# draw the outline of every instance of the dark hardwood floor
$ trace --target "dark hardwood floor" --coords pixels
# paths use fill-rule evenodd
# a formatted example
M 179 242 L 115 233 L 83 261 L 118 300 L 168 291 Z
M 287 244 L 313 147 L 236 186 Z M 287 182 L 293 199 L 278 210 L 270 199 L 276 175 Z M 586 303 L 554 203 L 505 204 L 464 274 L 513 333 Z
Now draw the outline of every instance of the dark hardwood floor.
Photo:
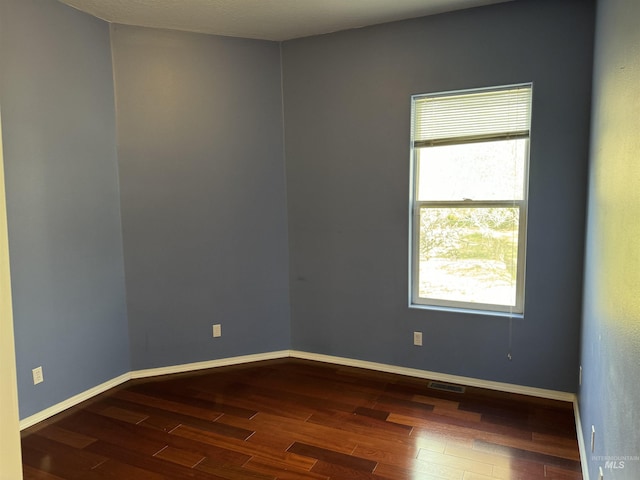
M 582 479 L 572 405 L 568 403 L 466 387 L 464 394 L 428 388 L 425 380 L 301 360 L 284 359 L 151 379 L 132 381 L 22 432 L 24 479 L 113 479 L 156 480 L 166 479 L 225 480 L 428 479 L 478 480 L 483 479 Z

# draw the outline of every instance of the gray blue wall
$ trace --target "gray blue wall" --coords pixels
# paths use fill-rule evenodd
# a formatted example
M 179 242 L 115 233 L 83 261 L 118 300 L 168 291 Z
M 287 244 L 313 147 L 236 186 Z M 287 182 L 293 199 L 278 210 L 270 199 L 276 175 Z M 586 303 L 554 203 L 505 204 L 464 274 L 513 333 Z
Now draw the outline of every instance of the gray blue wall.
M 590 1 L 521 1 L 413 20 L 278 43 L 121 26 L 109 26 L 54 1 L 6 0 L 0 5 L 3 127 L 21 417 L 25 417 L 127 371 L 291 348 L 550 389 L 575 391 L 578 360 L 594 10 Z M 525 319 L 512 321 L 512 361 L 508 362 L 509 324 L 505 318 L 408 309 L 407 304 L 410 94 L 534 81 L 526 306 Z M 46 383 L 33 387 L 30 369 L 43 364 Z M 412 331 L 424 331 L 424 347 L 412 346 Z M 213 323 L 222 323 L 222 338 L 210 337 Z
M 583 368 L 583 381 L 579 393 L 579 401 L 585 445 L 590 446 L 591 425 L 596 428 L 595 454 L 588 454 L 590 478 L 597 479 L 598 467 L 603 467 L 605 479 L 640 479 L 640 460 L 621 460 L 625 464 L 616 463 L 617 468 L 608 468 L 605 461 L 627 456 L 640 457 L 640 412 L 640 223 L 640 31 L 638 27 L 640 3 L 626 0 L 606 0 L 598 3 L 595 58 L 591 159 L 589 191 L 589 208 L 585 273 L 584 306 L 581 361 Z
M 594 8 L 590 1 L 521 1 L 285 42 L 283 46 L 283 77 L 291 272 L 292 344 L 294 349 L 398 365 L 491 380 L 572 392 L 577 382 L 588 143 Z M 509 84 L 534 82 L 530 175 L 530 190 L 525 317 L 513 322 L 513 360 L 508 362 L 509 324 L 505 318 L 407 308 L 410 94 Z M 424 347 L 413 347 L 412 331 L 424 331 Z
M 128 307 L 133 369 L 143 369 L 290 348 L 290 326 L 288 284 L 288 253 L 279 43 L 247 40 L 116 25 L 112 29 L 119 150 L 121 199 Z M 212 324 L 222 324 L 222 338 L 212 339 Z
M 23 418 L 130 370 L 118 185 L 112 69 L 108 27 L 104 22 L 71 9 L 55 1 L 3 0 L 0 4 L 0 64 L 1 70 L 0 85 L 8 220 L 20 413 Z M 43 365 L 45 382 L 34 387 L 30 369 Z

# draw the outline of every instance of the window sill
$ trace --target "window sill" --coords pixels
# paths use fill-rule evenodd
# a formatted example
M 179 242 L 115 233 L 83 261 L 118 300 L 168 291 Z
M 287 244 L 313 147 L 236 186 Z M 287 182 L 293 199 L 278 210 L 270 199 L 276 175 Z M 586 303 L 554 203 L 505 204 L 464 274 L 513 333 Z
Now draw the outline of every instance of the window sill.
M 423 310 L 447 312 L 469 315 L 477 315 L 508 318 L 519 319 L 524 319 L 524 313 L 514 313 L 497 311 L 472 309 L 466 308 L 459 308 L 442 306 L 426 305 L 412 303 L 408 305 L 410 309 Z

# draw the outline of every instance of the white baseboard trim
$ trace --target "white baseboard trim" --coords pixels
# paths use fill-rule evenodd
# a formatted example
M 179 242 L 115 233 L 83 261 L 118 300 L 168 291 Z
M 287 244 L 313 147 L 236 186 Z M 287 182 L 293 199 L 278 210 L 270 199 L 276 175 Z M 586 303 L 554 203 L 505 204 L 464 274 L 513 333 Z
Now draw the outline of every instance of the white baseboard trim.
M 290 357 L 290 350 L 284 350 L 258 354 L 254 354 L 179 365 L 141 370 L 129 372 L 83 392 L 19 421 L 19 427 L 21 431 L 64 411 L 78 404 L 132 379 L 146 378 L 170 374 L 181 373 L 225 366 L 282 358 Z
M 180 373 L 185 373 L 200 370 L 247 363 L 290 357 L 290 350 L 278 351 L 224 358 L 214 360 L 164 367 L 133 371 L 130 374 L 132 379 L 136 379 L 154 377 L 164 375 Z
M 580 458 L 583 480 L 589 480 L 588 461 L 586 446 L 585 446 L 580 414 L 579 405 L 578 401 L 576 397 L 573 403 L 578 445 L 579 447 Z
M 18 424 L 21 431 L 66 410 L 82 402 L 90 399 L 131 379 L 130 373 L 126 373 L 115 378 L 96 386 L 48 408 L 26 418 L 21 420 Z
M 573 393 L 558 391 L 485 380 L 404 367 L 346 358 L 298 351 L 291 351 L 291 356 L 297 358 L 361 368 L 414 377 L 451 383 L 512 393 L 570 402 L 574 401 L 575 397 Z
M 185 373 L 200 370 L 290 357 L 359 368 L 458 384 L 463 385 L 570 402 L 575 405 L 575 395 L 570 393 L 478 379 L 380 363 L 294 350 L 275 351 L 172 366 L 132 371 L 92 388 L 39 412 L 20 421 L 20 430 L 23 430 L 78 404 L 132 379 L 147 378 L 179 373 Z M 584 445 L 580 451 L 584 469 L 586 458 L 583 458 Z M 581 431 L 578 438 L 579 443 L 582 439 Z M 576 422 L 580 418 L 576 413 Z

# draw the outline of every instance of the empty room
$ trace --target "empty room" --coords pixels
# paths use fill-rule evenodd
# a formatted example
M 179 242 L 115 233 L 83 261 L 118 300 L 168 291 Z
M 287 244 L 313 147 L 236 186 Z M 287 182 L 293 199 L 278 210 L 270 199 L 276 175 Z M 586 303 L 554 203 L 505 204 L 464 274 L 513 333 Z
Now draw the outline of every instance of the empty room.
M 163 0 L 0 0 L 0 479 L 459 479 L 640 479 L 640 301 L 640 29 L 640 3 L 628 0 L 308 0 Z

